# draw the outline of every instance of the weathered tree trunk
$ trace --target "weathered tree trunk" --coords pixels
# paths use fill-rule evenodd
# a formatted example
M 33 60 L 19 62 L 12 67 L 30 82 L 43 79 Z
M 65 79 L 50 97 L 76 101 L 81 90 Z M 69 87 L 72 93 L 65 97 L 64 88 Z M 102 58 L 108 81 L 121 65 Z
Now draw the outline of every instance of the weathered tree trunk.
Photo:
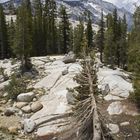
M 89 62 L 86 63 L 86 68 L 88 73 L 88 77 L 89 89 L 90 95 L 92 99 L 92 104 L 91 102 L 93 109 L 94 107 L 93 112 L 93 140 L 101 140 L 101 128 L 98 114 L 97 109 L 95 97 L 94 98 L 95 93 L 94 88 L 93 81 L 91 73 L 92 72 L 91 69 L 92 66 L 89 64 Z

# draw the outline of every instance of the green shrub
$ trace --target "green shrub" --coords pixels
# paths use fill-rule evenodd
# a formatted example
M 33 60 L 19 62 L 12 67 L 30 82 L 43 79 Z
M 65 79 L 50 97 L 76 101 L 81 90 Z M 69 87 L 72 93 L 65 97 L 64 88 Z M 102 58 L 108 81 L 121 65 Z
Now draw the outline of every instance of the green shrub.
M 136 78 L 134 81 L 134 98 L 139 108 L 140 108 L 140 78 Z
M 17 63 L 17 59 L 13 58 L 11 60 L 11 65 L 15 65 Z
M 21 93 L 29 91 L 27 89 L 27 85 L 29 82 L 26 78 L 22 77 L 19 78 L 14 75 L 12 75 L 11 80 L 7 86 L 5 86 L 4 91 L 8 93 L 7 99 L 8 98 L 9 99 L 16 100 L 18 95 Z
M 4 73 L 4 68 L 1 67 L 0 70 L 0 75 L 2 75 L 4 79 L 4 81 L 8 80 L 9 79 L 7 74 Z
M 93 50 L 91 50 L 89 56 L 90 54 L 91 59 L 95 59 L 95 51 Z

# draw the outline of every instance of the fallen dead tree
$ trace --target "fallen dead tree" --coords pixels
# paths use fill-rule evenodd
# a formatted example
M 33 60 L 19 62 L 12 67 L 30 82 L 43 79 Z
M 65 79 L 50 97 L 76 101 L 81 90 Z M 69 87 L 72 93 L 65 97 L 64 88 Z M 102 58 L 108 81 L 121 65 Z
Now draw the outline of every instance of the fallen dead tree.
M 74 97 L 77 99 L 77 102 L 74 108 L 73 107 L 74 112 L 73 123 L 74 121 L 73 127 L 73 131 L 76 131 L 76 137 L 78 137 L 74 139 L 79 140 L 111 140 L 113 139 L 110 134 L 108 129 L 107 129 L 103 119 L 102 118 L 101 114 L 98 112 L 98 108 L 96 102 L 96 97 L 98 94 L 97 80 L 95 64 L 93 59 L 89 59 L 87 60 L 83 60 L 81 63 L 81 65 L 83 69 L 81 73 L 79 74 L 74 78 L 79 85 L 79 86 L 75 88 L 78 94 Z

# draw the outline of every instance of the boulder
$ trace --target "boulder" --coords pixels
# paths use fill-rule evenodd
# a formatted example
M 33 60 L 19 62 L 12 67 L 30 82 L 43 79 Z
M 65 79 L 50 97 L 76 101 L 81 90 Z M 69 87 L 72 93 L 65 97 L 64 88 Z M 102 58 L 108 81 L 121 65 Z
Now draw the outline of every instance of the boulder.
M 123 122 L 119 125 L 122 126 L 126 126 L 130 125 L 130 122 Z
M 107 126 L 111 132 L 111 134 L 115 134 L 119 133 L 119 126 L 116 124 L 108 124 Z
M 116 101 L 116 102 L 111 103 L 108 108 L 107 110 L 110 116 L 111 115 L 118 115 L 122 113 L 123 113 L 123 112 L 125 108 L 126 107 L 122 105 L 120 101 Z
M 7 108 L 4 112 L 5 117 L 6 116 L 10 116 L 15 114 L 15 112 L 16 112 L 14 108 L 10 107 L 11 108 Z
M 34 78 L 34 75 L 30 72 L 25 72 L 24 75 L 25 77 L 30 78 Z
M 104 86 L 103 84 L 101 91 L 102 89 L 102 94 L 105 95 L 107 95 L 110 91 L 110 89 L 109 84 L 105 84 Z
M 76 62 L 76 58 L 74 53 L 72 51 L 68 53 L 68 55 L 67 53 L 63 59 L 63 61 L 66 65 L 68 63 L 72 63 Z
M 68 69 L 67 69 L 63 71 L 62 70 L 62 75 L 67 75 L 68 73 Z
M 25 106 L 20 109 L 25 113 L 31 113 L 32 111 L 30 106 L 28 105 L 29 106 Z
M 3 62 L 3 64 L 5 64 L 9 62 L 9 60 L 8 59 L 4 59 Z
M 8 95 L 7 91 L 6 93 L 3 94 L 3 97 L 7 97 Z
M 36 112 L 42 109 L 43 107 L 43 105 L 39 102 L 34 102 L 33 104 L 32 102 L 31 109 L 33 112 Z
M 26 133 L 30 133 L 33 132 L 36 126 L 36 123 L 31 119 L 25 119 L 23 123 L 24 129 L 24 130 Z
M 18 116 L 21 117 L 23 116 L 23 113 L 21 109 L 18 113 Z
M 66 95 L 67 100 L 68 104 L 74 105 L 76 100 L 73 96 L 72 92 L 68 92 Z
M 31 102 L 35 96 L 36 95 L 32 92 L 28 92 L 30 93 L 24 93 L 20 94 L 17 96 L 17 100 L 20 102 Z
M 16 107 L 20 109 L 25 106 L 29 104 L 26 102 L 17 102 L 13 105 Z
M 37 98 L 33 98 L 33 102 L 37 101 Z

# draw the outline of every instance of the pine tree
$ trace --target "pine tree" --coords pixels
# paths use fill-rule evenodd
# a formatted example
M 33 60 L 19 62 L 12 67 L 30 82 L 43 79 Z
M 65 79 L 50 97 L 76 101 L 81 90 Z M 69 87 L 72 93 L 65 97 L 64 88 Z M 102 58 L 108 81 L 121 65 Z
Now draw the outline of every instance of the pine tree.
M 130 35 L 129 46 L 129 61 L 128 63 L 130 72 L 131 71 L 135 71 L 137 74 L 140 70 L 140 54 L 139 56 L 140 50 L 139 46 L 140 42 L 140 7 L 138 7 L 134 14 L 134 25 Z
M 56 9 L 56 2 L 53 0 L 46 0 L 45 3 L 43 17 L 44 21 L 44 25 L 45 37 L 46 43 L 47 53 L 51 54 L 53 53 L 57 53 L 58 49 L 57 51 L 57 36 L 56 32 L 57 32 L 56 20 L 57 16 Z
M 44 37 L 45 37 L 43 30 L 43 9 L 41 0 L 33 0 L 33 10 L 34 14 L 33 21 L 33 45 L 34 55 L 38 56 L 42 55 L 46 55 L 45 39 Z
M 88 12 L 88 18 L 86 32 L 86 36 L 88 43 L 88 51 L 92 49 L 93 47 L 93 35 L 92 22 L 90 15 L 90 12 Z
M 111 27 L 113 27 L 113 19 L 112 14 L 109 13 L 106 17 L 106 25 L 107 29 Z
M 140 7 L 137 7 L 137 8 L 134 14 L 134 23 L 133 28 L 130 34 L 129 40 L 129 44 L 128 61 L 128 66 L 130 67 L 128 67 L 130 71 L 132 71 L 135 77 L 134 82 L 134 99 L 135 99 L 138 106 L 139 108 L 140 106 L 140 101 L 139 103 L 140 99 L 140 45 L 139 47 L 140 43 Z
M 31 66 L 29 62 L 29 59 L 32 47 L 32 35 L 31 31 L 29 27 L 31 18 L 30 19 L 30 15 L 29 13 L 25 2 L 23 2 L 21 6 L 18 9 L 17 15 L 16 28 L 14 44 L 14 52 L 19 59 L 20 57 L 21 62 L 21 66 L 22 72 L 29 70 L 30 70 Z
M 101 18 L 99 26 L 99 30 L 96 36 L 96 45 L 99 50 L 100 54 L 100 61 L 103 62 L 103 53 L 104 49 L 105 37 L 104 39 L 105 26 L 103 12 L 102 10 L 101 17 Z
M 121 27 L 122 23 L 121 19 L 119 17 L 117 24 L 116 22 L 117 26 L 117 29 L 116 27 L 117 32 L 115 33 L 115 30 L 114 32 L 115 34 L 113 35 L 116 36 L 116 40 L 114 37 L 114 41 L 116 45 L 116 57 L 115 55 L 116 59 L 115 57 L 116 61 L 115 63 L 119 68 L 120 66 L 120 60 L 121 46 L 121 42 L 120 44 L 121 40 L 120 42 L 121 39 L 122 31 Z
M 3 8 L 1 4 L 0 5 L 0 59 L 8 58 L 9 57 L 9 53 L 8 38 L 7 27 L 5 17 L 3 10 Z
M 15 55 L 13 51 L 14 44 L 15 34 L 15 23 L 13 22 L 13 18 L 11 18 L 11 20 L 9 24 L 8 31 L 8 38 L 10 49 L 10 55 L 11 57 L 15 57 Z
M 72 51 L 74 48 L 74 32 L 73 25 L 70 24 L 70 46 L 68 51 Z
M 75 54 L 79 57 L 81 53 L 82 50 L 81 45 L 83 40 L 84 32 L 84 25 L 82 21 L 83 20 L 79 20 L 79 24 L 75 27 L 74 32 L 74 46 L 73 50 Z
M 126 17 L 124 16 L 123 20 L 117 16 L 117 10 L 115 9 L 113 13 L 114 14 L 108 14 L 107 19 L 107 29 L 105 35 L 105 51 L 104 49 L 106 63 L 111 65 L 113 68 L 116 64 L 119 68 L 121 65 L 121 68 L 125 68 L 127 60 L 127 28 Z
M 114 67 L 115 63 L 116 48 L 116 45 L 114 39 L 114 35 L 113 24 L 114 26 L 113 21 L 113 16 L 110 14 L 108 14 L 107 17 L 107 29 L 105 33 L 105 47 L 104 51 L 105 59 L 105 63 L 110 64 L 112 68 Z
M 121 30 L 120 43 L 120 62 L 121 68 L 125 69 L 127 64 L 127 60 L 128 56 L 127 57 L 128 49 L 128 45 L 127 41 L 128 43 L 127 36 L 127 27 L 126 16 L 124 15 L 121 26 Z
M 66 10 L 67 9 L 63 6 L 61 6 L 60 9 L 60 13 L 61 21 L 59 23 L 59 32 L 60 36 L 59 34 L 60 46 L 60 50 L 62 50 L 61 53 L 65 53 L 63 54 L 67 53 L 70 47 L 70 24 L 69 20 Z
M 105 34 L 105 47 L 104 51 L 105 57 L 105 63 L 110 64 L 113 69 L 115 62 L 115 54 L 114 47 L 115 49 L 115 44 L 113 39 L 115 39 L 113 37 L 114 33 L 113 35 L 113 30 L 114 29 L 111 28 L 107 29 L 107 30 Z
M 33 19 L 32 8 L 31 1 L 29 0 L 24 0 L 25 5 L 27 9 L 28 14 L 29 18 L 28 16 L 29 20 L 28 26 L 31 38 L 32 44 L 33 47 Z M 33 55 L 33 48 L 32 46 L 31 55 L 32 57 Z
M 118 38 L 118 32 L 119 34 L 118 27 L 118 18 L 117 9 L 115 7 L 113 14 L 113 27 L 112 25 L 113 29 L 114 37 L 114 41 L 115 43 Z
M 81 46 L 81 54 L 83 58 L 86 56 L 88 56 L 89 52 L 88 43 L 88 41 L 85 34 L 84 34 L 82 39 Z

